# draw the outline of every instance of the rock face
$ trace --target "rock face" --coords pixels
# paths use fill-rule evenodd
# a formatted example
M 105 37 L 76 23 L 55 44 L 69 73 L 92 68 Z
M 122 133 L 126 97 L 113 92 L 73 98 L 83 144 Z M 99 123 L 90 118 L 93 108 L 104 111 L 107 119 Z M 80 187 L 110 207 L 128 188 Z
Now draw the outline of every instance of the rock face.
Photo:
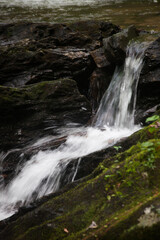
M 73 24 L 69 26 L 61 24 L 55 24 L 53 25 L 28 23 L 24 24 L 16 24 L 0 25 L 0 49 L 1 53 L 0 60 L 0 84 L 2 85 L 16 87 L 43 81 L 48 81 L 56 79 L 69 77 L 77 81 L 80 91 L 86 95 L 89 87 L 89 79 L 90 75 L 95 68 L 95 64 L 89 52 L 101 46 L 103 37 L 111 35 L 121 30 L 118 27 L 110 23 L 90 21 L 88 22 L 84 22 Z M 89 26 L 90 31 L 87 30 Z
M 59 126 L 63 125 L 69 122 L 86 123 L 89 119 L 91 114 L 91 110 L 90 105 L 87 99 L 78 92 L 75 81 L 68 79 L 59 80 L 50 82 L 44 82 L 28 86 L 22 88 L 18 88 L 0 87 L 0 107 L 1 141 L 1 149 L 5 150 L 14 147 L 14 148 L 27 143 L 28 141 L 41 136 L 48 133 L 50 127 Z M 33 129 L 35 134 L 33 136 Z
M 144 64 L 141 74 L 139 82 L 138 90 L 137 105 L 137 119 L 142 119 L 142 121 L 148 116 L 152 114 L 157 110 L 158 110 L 160 102 L 160 37 L 156 40 L 151 42 L 145 51 Z
M 111 64 L 117 65 L 121 65 L 124 61 L 126 54 L 126 48 L 129 42 L 129 41 L 138 36 L 138 32 L 136 28 L 134 26 L 130 26 L 130 27 L 124 30 L 119 33 L 115 34 L 112 36 L 108 38 L 104 38 L 103 41 L 104 48 L 105 50 L 105 54 L 107 59 L 110 63 Z

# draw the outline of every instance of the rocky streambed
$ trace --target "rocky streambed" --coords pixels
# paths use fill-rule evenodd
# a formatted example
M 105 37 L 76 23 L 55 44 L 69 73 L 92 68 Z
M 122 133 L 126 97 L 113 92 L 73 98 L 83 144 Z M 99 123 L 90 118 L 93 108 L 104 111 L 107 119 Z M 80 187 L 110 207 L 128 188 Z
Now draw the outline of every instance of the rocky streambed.
M 99 239 L 136 239 L 159 239 L 158 229 L 160 222 L 159 208 L 160 206 L 159 193 L 160 131 L 159 115 L 160 103 L 160 35 L 136 29 L 133 25 L 125 30 L 109 22 L 85 21 L 72 24 L 38 24 L 32 23 L 0 24 L 0 118 L 1 182 L 6 185 L 15 173 L 15 169 L 20 162 L 22 154 L 26 154 L 22 161 L 27 161 L 32 154 L 40 150 L 53 149 L 65 141 L 65 133 L 60 138 L 56 131 L 65 125 L 73 127 L 75 123 L 80 126 L 89 125 L 92 117 L 96 111 L 101 99 L 111 80 L 116 66 L 123 65 L 126 54 L 126 47 L 130 41 L 141 42 L 147 42 L 144 58 L 144 62 L 139 81 L 135 117 L 136 122 L 145 124 L 146 118 L 156 114 L 156 121 L 143 129 L 117 144 L 118 148 L 111 147 L 82 158 L 77 174 L 77 181 L 67 186 L 59 192 L 43 198 L 30 206 L 23 208 L 14 216 L 7 220 L 1 221 L 0 228 L 1 228 L 0 237 L 5 240 L 20 239 Z M 66 179 L 74 165 L 71 161 L 62 179 L 63 185 L 67 185 Z M 48 136 L 52 136 L 49 142 L 38 145 L 31 145 L 37 140 Z

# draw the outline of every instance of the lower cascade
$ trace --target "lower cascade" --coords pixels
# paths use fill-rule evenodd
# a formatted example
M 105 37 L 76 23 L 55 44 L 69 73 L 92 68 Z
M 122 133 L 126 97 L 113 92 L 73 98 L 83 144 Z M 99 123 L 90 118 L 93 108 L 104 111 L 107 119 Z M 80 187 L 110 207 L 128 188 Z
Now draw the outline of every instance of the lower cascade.
M 134 115 L 136 100 L 136 91 L 139 77 L 143 64 L 143 57 L 145 48 L 142 45 L 132 44 L 127 48 L 127 54 L 123 69 L 121 68 L 116 68 L 116 69 L 109 87 L 103 97 L 98 110 L 91 127 L 81 128 L 76 129 L 69 134 L 65 142 L 61 144 L 58 148 L 52 151 L 40 151 L 34 155 L 22 166 L 18 174 L 12 179 L 8 185 L 4 187 L 2 182 L 0 190 L 0 221 L 12 215 L 17 211 L 19 207 L 26 205 L 37 199 L 54 192 L 60 188 L 61 181 L 61 177 L 69 163 L 74 160 L 78 160 L 75 167 L 71 173 L 68 182 L 74 181 L 80 163 L 81 157 L 85 156 L 89 154 L 103 149 L 115 144 L 119 140 L 124 137 L 131 135 L 135 131 L 139 129 L 139 126 L 134 126 Z M 43 143 L 43 138 L 39 142 Z M 48 141 L 46 137 L 44 141 Z

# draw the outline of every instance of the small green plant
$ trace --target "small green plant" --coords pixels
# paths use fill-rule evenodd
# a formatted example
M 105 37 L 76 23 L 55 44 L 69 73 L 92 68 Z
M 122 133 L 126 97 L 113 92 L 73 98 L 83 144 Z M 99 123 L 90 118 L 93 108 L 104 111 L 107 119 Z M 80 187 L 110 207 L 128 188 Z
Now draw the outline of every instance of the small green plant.
M 146 141 L 147 142 L 143 142 L 141 145 L 141 148 L 145 150 L 148 148 L 153 147 L 154 144 L 152 142 Z
M 158 115 L 154 115 L 152 116 L 147 118 L 145 122 L 148 123 L 149 122 L 153 122 L 159 119 L 159 116 Z
M 147 152 L 147 161 L 144 162 L 144 166 L 149 167 L 147 168 L 154 169 L 155 167 L 155 156 L 154 158 L 155 154 L 155 148 L 153 143 L 149 141 L 145 141 L 147 142 L 143 142 L 141 145 L 142 150 L 148 151 Z
M 114 146 L 113 148 L 117 151 L 118 151 L 123 147 L 119 146 Z
M 105 175 L 104 178 L 105 180 L 114 176 L 115 175 Z

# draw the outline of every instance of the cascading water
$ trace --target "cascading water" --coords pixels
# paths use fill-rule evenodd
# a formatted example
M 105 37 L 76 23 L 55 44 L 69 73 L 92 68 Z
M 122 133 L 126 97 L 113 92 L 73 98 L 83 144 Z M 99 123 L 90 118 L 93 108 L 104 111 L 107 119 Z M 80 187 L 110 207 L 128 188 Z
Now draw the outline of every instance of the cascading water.
M 50 193 L 58 190 L 60 185 L 61 177 L 69 163 L 75 159 L 79 159 L 74 172 L 71 175 L 70 181 L 74 181 L 78 166 L 80 163 L 80 158 L 93 152 L 101 150 L 114 144 L 122 138 L 128 136 L 138 129 L 133 123 L 133 118 L 135 102 L 136 88 L 142 65 L 143 59 L 143 55 L 142 46 L 138 47 L 135 45 L 131 45 L 128 49 L 123 72 L 116 70 L 109 88 L 102 99 L 101 103 L 94 122 L 94 127 L 83 128 L 79 128 L 79 133 L 77 131 L 69 135 L 65 143 L 64 143 L 54 151 L 42 151 L 31 157 L 31 159 L 25 163 L 18 175 L 14 177 L 7 187 L 1 187 L 0 196 L 0 220 L 4 219 L 12 215 L 17 211 L 18 207 L 29 204 L 30 202 Z M 39 143 L 44 141 L 40 139 Z
M 94 120 L 94 125 L 101 127 L 105 125 L 123 128 L 133 128 L 134 124 L 134 113 L 136 101 L 137 83 L 138 85 L 139 76 L 142 68 L 144 49 L 141 44 L 131 44 L 127 49 L 127 55 L 123 69 L 119 68 L 116 68 L 115 72 L 112 79 L 111 83 L 108 89 L 105 93 L 102 99 Z

